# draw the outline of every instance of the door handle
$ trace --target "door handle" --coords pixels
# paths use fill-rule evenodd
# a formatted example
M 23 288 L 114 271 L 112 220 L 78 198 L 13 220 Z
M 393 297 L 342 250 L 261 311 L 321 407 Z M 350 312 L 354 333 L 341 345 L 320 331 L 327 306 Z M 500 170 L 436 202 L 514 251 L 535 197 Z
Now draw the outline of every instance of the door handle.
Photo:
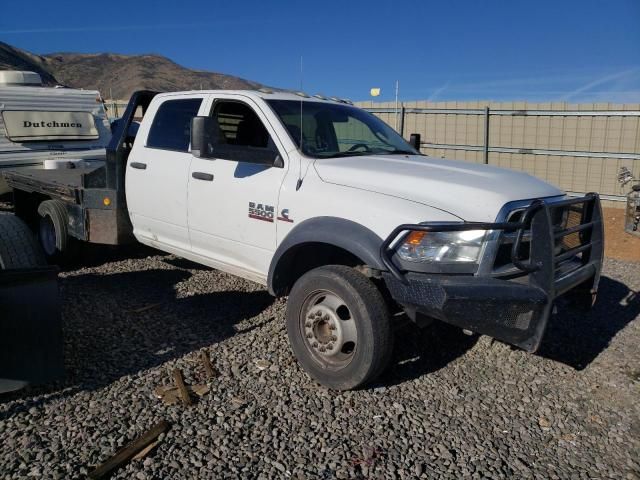
M 192 172 L 192 177 L 195 179 L 206 181 L 213 181 L 214 179 L 214 175 L 212 174 L 201 172 Z
M 144 170 L 147 168 L 147 164 L 146 163 L 136 162 L 131 162 L 130 165 L 132 168 Z

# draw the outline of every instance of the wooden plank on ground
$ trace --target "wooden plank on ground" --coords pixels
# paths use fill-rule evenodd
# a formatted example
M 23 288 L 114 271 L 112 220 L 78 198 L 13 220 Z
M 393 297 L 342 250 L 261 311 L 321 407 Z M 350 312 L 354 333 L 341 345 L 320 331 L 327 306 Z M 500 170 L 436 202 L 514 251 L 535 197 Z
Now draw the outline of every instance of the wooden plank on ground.
M 182 401 L 185 406 L 190 406 L 192 403 L 190 395 L 188 390 L 185 384 L 181 370 L 176 367 L 173 371 L 173 377 L 176 385 L 180 393 Z
M 106 478 L 110 475 L 112 471 L 123 465 L 129 461 L 139 452 L 145 449 L 146 447 L 155 442 L 160 435 L 168 430 L 170 425 L 167 421 L 162 420 L 152 428 L 118 451 L 111 457 L 101 464 L 96 467 L 93 471 L 89 473 L 89 478 L 96 480 Z
M 203 366 L 207 380 L 212 380 L 215 376 L 215 371 L 213 366 L 211 363 L 209 355 L 207 350 L 203 348 L 200 353 L 201 362 Z

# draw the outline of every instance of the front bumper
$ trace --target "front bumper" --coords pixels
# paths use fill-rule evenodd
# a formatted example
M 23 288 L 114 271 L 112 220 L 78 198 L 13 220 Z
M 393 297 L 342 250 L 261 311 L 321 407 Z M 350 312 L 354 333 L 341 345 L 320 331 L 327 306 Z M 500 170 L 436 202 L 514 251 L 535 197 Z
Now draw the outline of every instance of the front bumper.
M 555 298 L 568 292 L 580 294 L 589 299 L 596 294 L 602 265 L 603 251 L 603 231 L 600 202 L 597 194 L 589 194 L 585 197 L 554 202 L 535 201 L 523 212 L 518 222 L 404 225 L 397 228 L 383 244 L 381 254 L 388 271 L 383 273 L 386 284 L 393 298 L 411 314 L 418 313 L 513 344 L 531 352 L 536 351 L 542 340 Z M 440 231 L 453 229 L 484 229 L 498 232 L 498 243 L 503 233 L 510 233 L 512 239 L 510 268 L 491 269 L 475 275 L 407 272 L 402 270 L 393 255 L 392 245 L 396 244 L 402 233 L 413 230 Z M 559 215 L 558 209 L 579 212 L 579 221 L 571 225 L 558 226 L 551 220 Z M 557 246 L 570 236 L 576 241 L 574 246 L 562 249 Z M 523 245 L 526 237 L 528 245 Z

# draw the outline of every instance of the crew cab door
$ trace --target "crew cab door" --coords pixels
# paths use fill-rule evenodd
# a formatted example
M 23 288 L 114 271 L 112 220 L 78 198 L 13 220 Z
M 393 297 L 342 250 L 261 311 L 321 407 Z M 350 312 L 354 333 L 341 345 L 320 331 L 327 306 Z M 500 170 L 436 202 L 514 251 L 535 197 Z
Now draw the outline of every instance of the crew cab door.
M 284 151 L 265 114 L 253 100 L 241 95 L 221 94 L 212 99 L 207 112 L 217 120 L 219 142 L 226 145 L 213 146 L 213 158 L 192 158 L 189 179 L 188 208 L 189 228 L 193 254 L 208 258 L 208 263 L 230 272 L 258 281 L 265 281 L 271 256 L 276 247 L 276 235 L 279 191 L 288 165 L 283 161 L 280 167 L 254 161 L 256 153 L 284 158 Z
M 187 218 L 187 190 L 190 164 L 193 158 L 189 151 L 191 119 L 198 114 L 203 102 L 204 95 L 163 96 L 155 110 L 153 104 L 145 115 L 153 120 L 149 123 L 143 123 L 128 159 L 126 174 L 126 184 L 127 204 L 136 237 L 142 242 L 177 253 L 189 252 L 191 248 L 188 231 Z

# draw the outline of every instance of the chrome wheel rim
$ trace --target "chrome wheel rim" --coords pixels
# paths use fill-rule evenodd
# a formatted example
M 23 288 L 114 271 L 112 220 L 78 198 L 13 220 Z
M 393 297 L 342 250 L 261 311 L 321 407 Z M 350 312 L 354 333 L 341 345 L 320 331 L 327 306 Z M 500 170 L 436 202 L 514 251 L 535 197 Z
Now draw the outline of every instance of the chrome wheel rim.
M 339 296 L 332 292 L 325 290 L 319 290 L 310 294 L 303 304 L 300 314 L 300 326 L 305 345 L 312 357 L 325 368 L 334 369 L 343 368 L 349 364 L 355 355 L 358 343 L 358 337 L 356 323 L 351 310 Z

